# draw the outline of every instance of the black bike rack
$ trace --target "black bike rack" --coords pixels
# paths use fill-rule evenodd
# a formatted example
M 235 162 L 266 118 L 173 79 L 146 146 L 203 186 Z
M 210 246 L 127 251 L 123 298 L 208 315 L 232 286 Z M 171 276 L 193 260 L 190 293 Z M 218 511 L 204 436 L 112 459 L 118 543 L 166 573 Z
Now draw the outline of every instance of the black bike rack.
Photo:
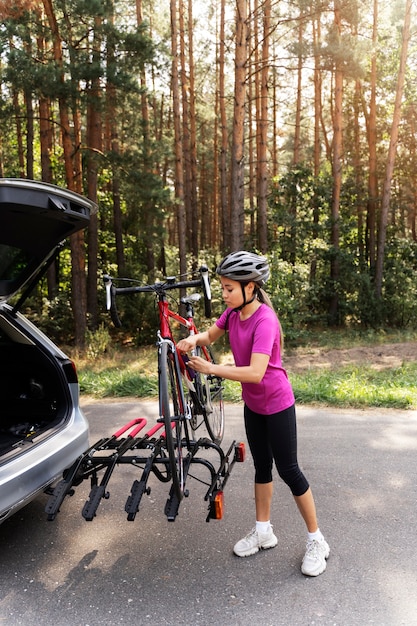
M 89 478 L 91 482 L 91 491 L 82 511 L 82 515 L 86 521 L 92 521 L 102 500 L 109 498 L 108 484 L 116 467 L 120 465 L 131 465 L 142 470 L 140 479 L 135 479 L 125 505 L 128 521 L 134 521 L 144 494 L 149 495 L 151 490 L 148 484 L 149 475 L 154 474 L 159 481 L 167 483 L 171 482 L 168 456 L 166 452 L 164 422 L 158 422 L 143 435 L 139 436 L 147 424 L 146 418 L 137 418 L 127 423 L 110 437 L 100 439 L 94 444 L 65 471 L 63 478 L 54 488 L 50 494 L 45 510 L 49 522 L 55 519 L 66 496 L 72 496 L 75 488 Z M 204 483 L 208 488 L 204 497 L 208 504 L 207 523 L 212 519 L 222 519 L 223 491 L 235 462 L 243 462 L 245 454 L 244 444 L 233 441 L 225 453 L 219 445 L 206 438 L 183 442 L 184 461 L 183 466 L 183 478 L 184 484 L 190 476 L 190 469 L 193 464 L 205 466 L 211 481 Z M 165 515 L 169 521 L 175 521 L 181 502 L 171 486 L 165 509 Z M 214 450 L 218 459 L 216 465 L 199 454 L 204 450 Z M 188 496 L 188 491 L 184 489 L 184 495 Z M 198 482 L 204 482 L 198 477 Z

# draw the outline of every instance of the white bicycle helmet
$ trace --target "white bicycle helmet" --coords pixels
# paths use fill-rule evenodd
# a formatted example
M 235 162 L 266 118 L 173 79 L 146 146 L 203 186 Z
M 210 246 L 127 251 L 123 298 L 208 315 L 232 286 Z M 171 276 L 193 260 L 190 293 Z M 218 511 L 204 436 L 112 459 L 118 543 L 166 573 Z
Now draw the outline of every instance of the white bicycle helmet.
M 239 251 L 228 254 L 220 263 L 216 270 L 218 274 L 239 282 L 255 282 L 258 286 L 262 286 L 268 279 L 270 275 L 269 267 L 267 259 L 254 253 L 243 251 Z

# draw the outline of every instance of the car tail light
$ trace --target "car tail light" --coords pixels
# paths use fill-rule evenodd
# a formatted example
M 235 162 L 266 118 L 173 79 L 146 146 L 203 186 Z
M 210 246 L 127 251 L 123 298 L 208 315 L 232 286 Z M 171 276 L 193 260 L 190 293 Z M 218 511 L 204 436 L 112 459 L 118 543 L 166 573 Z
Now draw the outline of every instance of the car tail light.
M 68 382 L 69 383 L 78 383 L 78 376 L 75 364 L 73 361 L 69 360 L 63 364 L 63 369 Z

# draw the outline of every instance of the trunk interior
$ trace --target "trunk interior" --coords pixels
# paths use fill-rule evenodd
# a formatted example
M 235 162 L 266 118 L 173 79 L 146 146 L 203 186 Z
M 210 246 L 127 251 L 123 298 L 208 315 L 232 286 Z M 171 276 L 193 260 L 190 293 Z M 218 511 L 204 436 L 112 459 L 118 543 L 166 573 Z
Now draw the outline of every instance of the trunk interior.
M 23 343 L 15 341 L 0 326 L 0 396 L 1 400 L 0 419 L 0 456 L 29 442 L 61 421 L 65 415 L 68 400 L 64 390 L 63 375 L 58 366 L 36 345 Z

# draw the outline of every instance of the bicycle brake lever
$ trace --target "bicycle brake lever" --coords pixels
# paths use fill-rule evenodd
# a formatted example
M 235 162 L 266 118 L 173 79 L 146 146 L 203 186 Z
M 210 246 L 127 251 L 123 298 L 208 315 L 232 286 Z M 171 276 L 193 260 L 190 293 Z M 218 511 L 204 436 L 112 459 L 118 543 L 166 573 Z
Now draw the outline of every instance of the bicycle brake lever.
M 104 274 L 103 277 L 106 293 L 106 309 L 109 311 L 111 308 L 111 289 L 112 283 L 110 275 Z

